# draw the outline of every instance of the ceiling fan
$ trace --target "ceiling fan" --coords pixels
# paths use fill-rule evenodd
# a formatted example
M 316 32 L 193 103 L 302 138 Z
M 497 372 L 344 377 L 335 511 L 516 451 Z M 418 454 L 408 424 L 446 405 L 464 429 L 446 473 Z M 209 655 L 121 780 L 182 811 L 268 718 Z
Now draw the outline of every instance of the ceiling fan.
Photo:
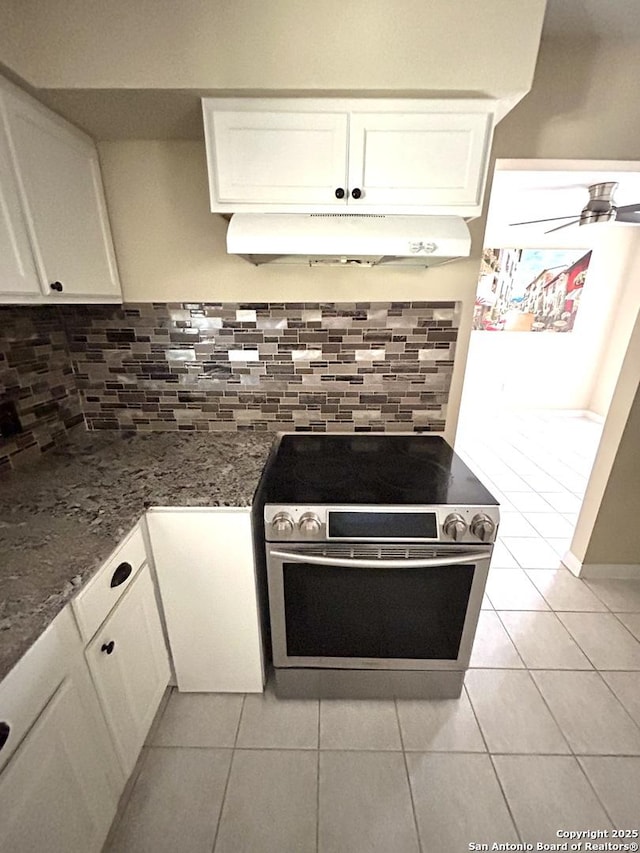
M 510 226 L 515 226 L 569 219 L 572 220 L 544 232 L 548 234 L 575 224 L 583 225 L 602 222 L 614 221 L 640 225 L 640 203 L 616 207 L 613 198 L 615 192 L 618 187 L 618 182 L 605 182 L 594 184 L 588 187 L 589 200 L 578 216 L 577 214 L 511 223 Z

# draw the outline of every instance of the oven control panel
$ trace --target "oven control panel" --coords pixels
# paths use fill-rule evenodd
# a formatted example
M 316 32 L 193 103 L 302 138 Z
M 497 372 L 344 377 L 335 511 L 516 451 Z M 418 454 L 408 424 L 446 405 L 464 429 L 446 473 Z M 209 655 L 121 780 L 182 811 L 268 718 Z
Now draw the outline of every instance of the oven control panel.
M 265 534 L 267 541 L 340 541 L 381 542 L 403 541 L 471 544 L 490 544 L 495 541 L 499 520 L 498 506 L 480 507 L 426 507 L 422 506 L 382 507 L 360 506 L 267 506 L 265 508 Z

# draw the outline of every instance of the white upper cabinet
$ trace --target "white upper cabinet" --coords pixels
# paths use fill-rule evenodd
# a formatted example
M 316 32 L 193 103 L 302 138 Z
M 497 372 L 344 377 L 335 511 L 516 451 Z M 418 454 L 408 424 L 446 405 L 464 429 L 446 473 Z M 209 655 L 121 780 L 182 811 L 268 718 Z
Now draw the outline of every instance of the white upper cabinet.
M 8 141 L 2 122 L 0 120 L 0 291 L 18 296 L 37 296 L 41 294 L 40 284 L 32 253 L 25 222 L 23 216 L 18 189 L 12 165 Z
M 213 169 L 210 173 L 211 189 L 221 204 L 244 202 L 327 205 L 336 202 L 335 192 L 340 186 L 344 197 L 345 171 L 348 140 L 347 116 L 339 113 L 299 113 L 271 111 L 257 112 L 226 110 L 206 112 L 207 138 L 214 149 Z
M 22 232 L 21 246 L 27 241 L 38 278 L 29 277 L 29 287 L 18 288 L 11 276 L 4 274 L 0 283 L 0 294 L 23 293 L 41 297 L 38 301 L 121 301 L 121 292 L 104 198 L 97 151 L 92 140 L 16 88 L 2 81 L 0 95 L 3 129 L 0 144 L 4 141 L 9 147 L 4 159 L 0 159 L 0 177 L 3 197 L 12 193 L 12 187 L 17 187 L 19 206 L 3 212 L 15 233 Z
M 348 183 L 352 199 L 360 192 L 359 198 L 365 205 L 381 205 L 396 208 L 402 207 L 404 213 L 420 208 L 460 208 L 481 206 L 488 149 L 487 142 L 490 130 L 490 117 L 485 113 L 434 112 L 425 113 L 356 113 L 350 118 L 349 174 Z
M 203 99 L 203 108 L 208 161 L 211 207 L 214 212 L 260 211 L 265 212 L 383 213 L 475 216 L 481 212 L 494 120 L 494 100 L 266 99 Z

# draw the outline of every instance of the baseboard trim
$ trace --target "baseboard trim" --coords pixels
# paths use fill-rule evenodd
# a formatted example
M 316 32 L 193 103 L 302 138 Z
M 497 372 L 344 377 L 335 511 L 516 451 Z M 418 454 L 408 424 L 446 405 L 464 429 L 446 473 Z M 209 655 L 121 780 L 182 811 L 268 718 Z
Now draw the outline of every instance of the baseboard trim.
M 581 576 L 582 570 L 582 563 L 571 551 L 567 551 L 560 561 L 577 577 Z
M 562 563 L 576 576 L 585 579 L 640 579 L 640 564 L 608 564 L 582 563 L 571 551 L 567 551 L 562 558 Z
M 583 564 L 580 577 L 587 579 L 640 579 L 640 564 Z

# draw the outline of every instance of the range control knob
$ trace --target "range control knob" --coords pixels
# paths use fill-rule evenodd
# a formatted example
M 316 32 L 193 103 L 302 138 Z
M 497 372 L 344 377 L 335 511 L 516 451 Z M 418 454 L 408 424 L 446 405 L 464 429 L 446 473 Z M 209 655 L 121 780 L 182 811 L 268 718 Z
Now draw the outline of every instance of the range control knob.
M 462 516 L 456 513 L 452 513 L 447 516 L 443 524 L 443 530 L 446 536 L 448 536 L 457 541 L 463 537 L 467 529 L 467 525 Z
M 291 533 L 294 528 L 294 522 L 292 516 L 287 512 L 278 512 L 273 518 L 271 524 L 273 530 L 279 533 Z
M 307 534 L 315 534 L 320 532 L 321 526 L 320 518 L 314 512 L 307 512 L 301 516 L 298 524 L 300 531 Z
M 479 513 L 472 519 L 470 527 L 471 533 L 482 541 L 485 542 L 491 540 L 495 531 L 495 525 L 491 518 L 483 513 Z

